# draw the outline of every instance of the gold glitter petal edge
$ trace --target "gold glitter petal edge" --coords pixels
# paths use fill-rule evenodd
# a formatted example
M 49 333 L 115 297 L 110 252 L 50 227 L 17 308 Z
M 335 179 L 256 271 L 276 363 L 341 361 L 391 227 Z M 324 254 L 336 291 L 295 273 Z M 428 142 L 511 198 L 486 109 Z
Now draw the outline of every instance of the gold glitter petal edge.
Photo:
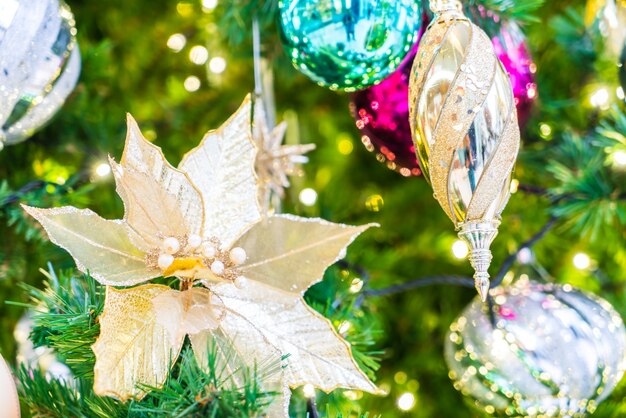
M 204 237 L 217 237 L 225 247 L 229 247 L 249 226 L 261 218 L 261 210 L 257 196 L 259 183 L 255 170 L 255 164 L 257 149 L 252 137 L 251 116 L 251 99 L 249 94 L 238 110 L 218 129 L 207 133 L 199 145 L 184 156 L 178 168 L 193 178 L 195 186 L 200 190 L 204 203 L 205 220 Z
M 362 390 L 373 393 L 379 393 L 378 389 L 360 369 L 353 358 L 349 344 L 336 332 L 329 320 L 307 306 L 302 297 L 285 298 L 284 292 L 276 291 L 250 280 L 242 290 L 230 284 L 215 286 L 212 290 L 218 294 L 229 311 L 236 313 L 254 325 L 271 344 L 279 349 L 283 355 L 289 355 L 285 372 L 286 383 L 291 387 L 310 384 L 326 392 L 341 388 Z
M 276 288 L 300 296 L 311 286 L 321 280 L 326 268 L 341 258 L 342 252 L 363 232 L 376 224 L 355 226 L 333 223 L 317 218 L 303 218 L 292 215 L 276 215 L 256 223 L 236 242 L 236 246 L 244 248 L 249 256 L 245 263 L 239 267 L 244 276 L 270 287 Z
M 133 233 L 123 220 L 107 220 L 102 218 L 89 209 L 79 209 L 72 207 L 64 207 L 49 209 L 41 209 L 22 205 L 23 209 L 41 224 L 52 242 L 69 252 L 74 259 L 79 270 L 90 275 L 99 282 L 106 285 L 127 286 L 138 284 L 159 276 L 159 272 L 147 268 L 145 262 L 145 253 L 136 246 L 130 237 Z
M 129 168 L 152 176 L 160 186 L 169 194 L 176 197 L 180 209 L 184 217 L 190 233 L 201 234 L 205 220 L 203 195 L 185 172 L 175 168 L 168 162 L 160 148 L 145 139 L 132 115 L 127 114 L 127 133 L 124 151 L 120 163 L 123 168 Z
M 101 333 L 96 342 L 92 347 L 96 357 L 94 372 L 94 391 L 97 395 L 114 397 L 124 402 L 130 399 L 141 399 L 146 393 L 137 386 L 142 385 L 158 387 L 163 385 L 182 348 L 183 339 L 172 342 L 167 330 L 157 322 L 157 315 L 152 300 L 160 294 L 170 290 L 168 286 L 150 284 L 128 289 L 120 290 L 107 286 L 104 311 L 100 316 Z

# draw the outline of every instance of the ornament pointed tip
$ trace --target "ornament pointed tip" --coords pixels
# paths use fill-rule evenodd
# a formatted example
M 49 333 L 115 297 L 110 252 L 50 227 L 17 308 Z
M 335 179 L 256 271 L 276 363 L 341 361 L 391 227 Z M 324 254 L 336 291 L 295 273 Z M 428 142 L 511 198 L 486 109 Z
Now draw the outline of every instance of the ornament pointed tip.
M 483 303 L 486 302 L 490 287 L 490 282 L 488 276 L 486 277 L 475 277 L 475 287 Z

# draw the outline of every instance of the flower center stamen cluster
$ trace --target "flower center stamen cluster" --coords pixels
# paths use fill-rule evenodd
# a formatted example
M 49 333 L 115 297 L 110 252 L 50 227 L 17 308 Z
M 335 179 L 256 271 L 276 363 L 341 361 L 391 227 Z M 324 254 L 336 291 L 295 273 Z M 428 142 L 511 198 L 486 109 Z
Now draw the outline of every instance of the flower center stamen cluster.
M 244 286 L 246 279 L 241 274 L 237 267 L 245 262 L 247 257 L 246 251 L 240 247 L 234 247 L 229 250 L 223 248 L 218 238 L 211 238 L 204 240 L 196 234 L 189 235 L 164 237 L 161 246 L 150 251 L 147 255 L 147 264 L 152 267 L 160 269 L 164 277 L 174 276 L 194 280 L 225 280 L 230 281 L 240 288 Z

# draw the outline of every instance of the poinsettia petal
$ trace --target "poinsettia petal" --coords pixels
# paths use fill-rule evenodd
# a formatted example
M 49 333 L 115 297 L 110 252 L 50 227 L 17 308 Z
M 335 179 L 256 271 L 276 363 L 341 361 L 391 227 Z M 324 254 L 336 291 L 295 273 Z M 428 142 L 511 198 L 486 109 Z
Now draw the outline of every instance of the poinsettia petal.
M 257 197 L 257 179 L 254 168 L 257 151 L 252 139 L 251 122 L 250 97 L 248 96 L 236 113 L 217 130 L 209 132 L 198 146 L 185 155 L 178 167 L 192 177 L 195 185 L 201 191 L 204 202 L 205 216 L 204 237 L 216 237 L 227 247 L 242 234 L 245 229 L 260 218 L 260 209 Z
M 288 386 L 284 380 L 284 372 L 281 368 L 281 352 L 271 344 L 251 322 L 234 312 L 226 312 L 221 321 L 218 329 L 206 331 L 189 336 L 197 362 L 205 369 L 213 368 L 219 380 L 223 385 L 234 388 L 243 388 L 245 383 L 245 374 L 243 370 L 255 370 L 259 373 L 258 378 L 264 391 L 276 392 L 267 412 L 268 418 L 288 418 L 288 407 L 291 393 Z M 214 359 L 213 365 L 208 363 L 209 358 Z
M 246 249 L 247 259 L 239 268 L 246 278 L 286 291 L 301 294 L 312 285 L 321 280 L 327 267 L 339 259 L 341 254 L 356 237 L 374 224 L 354 226 L 333 223 L 318 219 L 301 218 L 291 215 L 276 215 L 263 220 L 252 226 L 234 245 Z
M 127 134 L 125 147 L 121 161 L 121 167 L 128 168 L 147 174 L 153 178 L 162 189 L 175 199 L 185 220 L 189 233 L 200 234 L 204 220 L 203 203 L 201 194 L 186 174 L 173 167 L 166 159 L 161 149 L 147 140 L 142 134 L 134 118 L 128 113 L 127 118 Z
M 253 324 L 272 345 L 278 347 L 283 355 L 288 355 L 284 378 L 291 388 L 309 384 L 328 392 L 338 388 L 361 390 L 377 393 L 377 388 L 360 369 L 353 358 L 349 344 L 336 332 L 330 321 L 309 307 L 302 297 L 286 297 L 284 292 L 271 289 L 261 284 L 250 281 L 242 290 L 231 284 L 222 284 L 212 287 L 212 291 L 218 294 L 229 312 L 235 312 Z
M 169 374 L 171 368 L 177 359 L 183 344 L 183 338 L 172 341 L 168 332 L 156 319 L 161 313 L 156 311 L 153 305 L 153 299 L 164 292 L 171 291 L 168 286 L 149 284 L 128 289 L 118 290 L 111 287 L 107 288 L 104 311 L 99 318 L 101 330 L 100 335 L 92 348 L 96 357 L 94 372 L 94 392 L 101 396 L 111 396 L 124 401 L 132 398 L 141 399 L 146 393 L 140 386 L 162 387 Z
M 120 286 L 128 286 L 143 282 L 160 275 L 158 271 L 149 269 L 146 265 L 144 252 L 136 246 L 134 242 L 141 242 L 141 237 L 130 238 L 134 233 L 123 221 L 115 220 L 105 220 L 91 210 L 68 207 L 45 209 L 23 206 L 23 208 L 41 224 L 48 234 L 52 242 L 68 251 L 74 259 L 79 270 L 89 274 L 102 284 Z
M 164 237 L 181 236 L 193 233 L 197 234 L 199 230 L 192 230 L 196 225 L 187 225 L 186 218 L 181 209 L 177 197 L 170 193 L 150 175 L 131 168 L 125 168 L 111 160 L 110 162 L 116 183 L 117 192 L 124 202 L 125 208 L 125 214 L 124 218 L 130 227 L 134 229 L 152 248 L 161 246 Z

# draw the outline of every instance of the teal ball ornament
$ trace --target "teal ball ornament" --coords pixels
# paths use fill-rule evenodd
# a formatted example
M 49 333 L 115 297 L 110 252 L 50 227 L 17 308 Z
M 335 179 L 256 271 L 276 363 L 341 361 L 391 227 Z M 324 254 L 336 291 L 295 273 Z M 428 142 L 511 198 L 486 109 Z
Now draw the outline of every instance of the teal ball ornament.
M 417 39 L 422 19 L 420 3 L 416 0 L 281 0 L 279 4 L 281 34 L 286 53 L 296 68 L 318 84 L 332 90 L 355 91 L 377 84 L 397 69 Z

